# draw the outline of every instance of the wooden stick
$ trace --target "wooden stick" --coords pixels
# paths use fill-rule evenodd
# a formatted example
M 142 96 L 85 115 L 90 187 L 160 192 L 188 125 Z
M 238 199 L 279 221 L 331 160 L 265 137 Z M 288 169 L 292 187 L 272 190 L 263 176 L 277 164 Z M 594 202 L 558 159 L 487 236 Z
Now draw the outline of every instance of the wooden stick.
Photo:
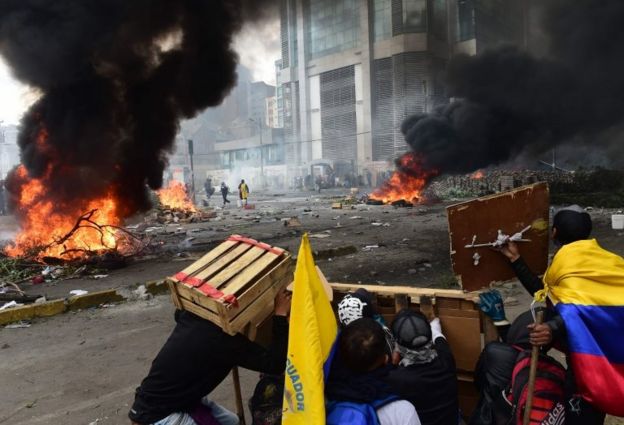
M 239 417 L 240 425 L 246 425 L 241 390 L 240 379 L 238 369 L 236 366 L 232 368 L 232 375 L 234 386 L 237 415 Z
M 540 347 L 533 344 L 532 350 L 528 384 L 527 402 L 526 402 L 524 414 L 523 419 L 523 425 L 529 425 L 530 421 L 530 415 L 532 408 L 534 391 L 538 360 Z M 543 320 L 544 312 L 541 310 L 536 313 L 536 317 L 535 324 L 542 324 Z

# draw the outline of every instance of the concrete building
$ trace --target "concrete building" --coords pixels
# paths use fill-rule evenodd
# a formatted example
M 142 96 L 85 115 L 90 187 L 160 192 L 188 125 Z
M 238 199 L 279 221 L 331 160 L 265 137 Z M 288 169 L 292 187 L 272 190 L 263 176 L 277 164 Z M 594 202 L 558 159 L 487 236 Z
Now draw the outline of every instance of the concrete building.
M 184 122 L 176 139 L 174 152 L 170 159 L 168 169 L 165 173 L 165 179 L 173 178 L 190 184 L 193 176 L 198 201 L 203 195 L 203 184 L 206 178 L 210 177 L 216 186 L 223 181 L 232 188 L 236 188 L 240 179 L 244 178 L 254 190 L 266 185 L 283 187 L 285 183 L 284 149 L 282 131 L 278 126 L 276 87 L 262 82 L 252 82 L 250 71 L 239 65 L 238 71 L 238 84 L 218 107 L 208 109 L 194 119 Z M 191 158 L 188 148 L 188 140 L 193 140 L 193 173 L 191 173 Z
M 4 125 L 0 124 L 0 180 L 5 180 L 9 171 L 19 164 L 20 158 L 19 148 L 17 144 L 18 132 L 17 126 L 13 125 Z
M 505 41 L 521 43 L 523 34 L 522 0 L 282 0 L 280 12 L 282 59 L 278 61 L 277 88 L 280 118 L 283 122 L 285 142 L 285 155 L 290 177 L 307 175 L 314 164 L 329 162 L 338 173 L 371 171 L 392 168 L 394 159 L 408 149 L 399 128 L 408 115 L 430 112 L 437 105 L 448 102 L 443 82 L 444 69 L 450 57 L 456 52 L 475 54 L 483 49 Z

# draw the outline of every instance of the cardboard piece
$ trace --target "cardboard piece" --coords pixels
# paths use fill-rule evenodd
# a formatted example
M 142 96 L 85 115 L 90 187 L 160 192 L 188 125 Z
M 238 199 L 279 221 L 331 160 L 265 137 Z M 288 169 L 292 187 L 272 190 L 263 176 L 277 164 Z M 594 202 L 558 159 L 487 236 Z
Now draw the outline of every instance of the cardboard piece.
M 505 257 L 489 247 L 467 248 L 476 236 L 475 244 L 494 242 L 500 229 L 504 234 L 512 235 L 530 225 L 530 229 L 524 233 L 523 237 L 532 241 L 518 243 L 524 260 L 533 272 L 539 274 L 544 273 L 547 267 L 549 235 L 549 191 L 546 183 L 538 183 L 510 191 L 480 198 L 448 207 L 447 212 L 449 227 L 451 261 L 455 276 L 464 290 L 472 291 L 488 287 L 491 283 L 509 280 L 516 276 Z

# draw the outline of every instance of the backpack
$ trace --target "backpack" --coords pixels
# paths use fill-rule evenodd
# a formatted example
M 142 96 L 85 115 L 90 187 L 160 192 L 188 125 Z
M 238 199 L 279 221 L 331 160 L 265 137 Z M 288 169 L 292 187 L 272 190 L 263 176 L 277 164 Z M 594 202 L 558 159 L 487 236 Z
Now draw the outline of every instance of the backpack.
M 566 369 L 557 361 L 548 355 L 539 354 L 532 406 L 530 414 L 530 424 L 539 425 L 561 425 L 565 423 L 564 388 Z M 528 394 L 528 384 L 531 359 L 531 351 L 522 350 L 518 355 L 512 374 L 511 386 L 507 392 L 507 400 L 512 406 L 512 416 L 509 423 L 513 424 L 522 425 Z
M 381 400 L 376 400 L 371 403 L 360 403 L 343 401 L 337 402 L 328 402 L 326 409 L 326 425 L 339 425 L 343 424 L 358 425 L 379 425 L 379 420 L 376 411 L 380 408 L 399 399 L 397 396 L 393 395 Z

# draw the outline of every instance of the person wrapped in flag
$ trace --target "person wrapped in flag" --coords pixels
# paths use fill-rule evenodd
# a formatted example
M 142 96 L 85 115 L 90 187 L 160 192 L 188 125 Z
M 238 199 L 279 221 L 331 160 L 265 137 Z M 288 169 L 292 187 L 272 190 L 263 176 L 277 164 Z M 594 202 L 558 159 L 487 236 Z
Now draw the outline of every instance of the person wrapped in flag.
M 624 333 L 624 258 L 601 248 L 595 239 L 589 239 L 592 229 L 591 217 L 580 206 L 575 205 L 558 211 L 553 220 L 552 236 L 557 250 L 550 266 L 541 280 L 530 271 L 520 255 L 517 245 L 512 242 L 501 248 L 501 252 L 507 257 L 523 286 L 539 301 L 547 301 L 550 312 L 548 321 L 541 325 L 530 325 L 530 342 L 535 345 L 548 346 L 554 342 L 566 352 L 568 365 L 567 388 L 569 399 L 566 408 L 566 424 L 576 424 L 591 425 L 604 423 L 605 413 L 624 417 L 624 341 L 621 337 Z

